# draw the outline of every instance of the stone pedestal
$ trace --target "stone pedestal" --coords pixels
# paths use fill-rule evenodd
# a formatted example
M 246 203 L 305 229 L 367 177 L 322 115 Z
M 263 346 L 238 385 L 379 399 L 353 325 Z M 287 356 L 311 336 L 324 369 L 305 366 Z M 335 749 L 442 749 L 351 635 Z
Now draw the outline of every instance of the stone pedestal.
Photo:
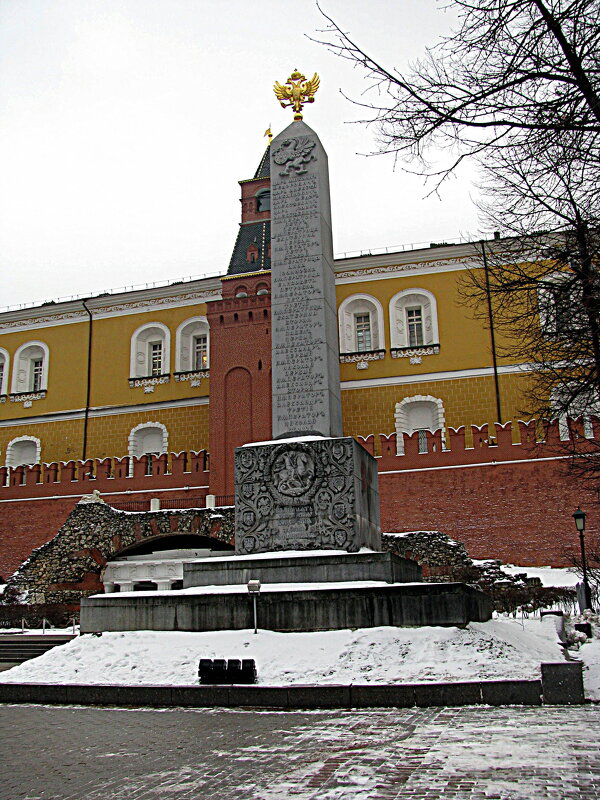
M 377 466 L 374 458 L 351 437 L 330 439 L 306 437 L 291 440 L 250 445 L 235 449 L 235 501 L 236 553 L 243 554 L 288 550 L 335 549 L 356 552 L 362 547 L 381 549 Z

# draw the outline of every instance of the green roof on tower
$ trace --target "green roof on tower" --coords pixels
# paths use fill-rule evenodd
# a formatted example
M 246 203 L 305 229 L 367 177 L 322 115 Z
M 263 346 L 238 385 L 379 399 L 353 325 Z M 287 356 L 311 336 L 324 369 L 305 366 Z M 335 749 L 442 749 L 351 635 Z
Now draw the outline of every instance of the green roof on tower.
M 242 218 L 228 269 L 228 275 L 243 274 L 271 269 L 270 181 L 270 147 L 267 146 L 252 179 L 240 181 L 241 190 Z M 269 145 L 271 137 L 270 129 L 264 134 L 269 136 Z

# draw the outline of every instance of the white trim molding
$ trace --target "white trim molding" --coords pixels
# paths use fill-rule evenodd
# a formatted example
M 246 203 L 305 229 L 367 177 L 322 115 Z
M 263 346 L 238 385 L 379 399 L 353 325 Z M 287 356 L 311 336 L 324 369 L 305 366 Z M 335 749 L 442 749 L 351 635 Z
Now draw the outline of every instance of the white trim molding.
M 412 434 L 417 430 L 421 430 L 426 428 L 416 428 L 409 424 L 409 418 L 408 411 L 411 405 L 418 403 L 428 404 L 431 408 L 432 414 L 432 424 L 425 429 L 433 431 L 441 429 L 442 433 L 442 441 L 445 442 L 446 433 L 445 426 L 445 413 L 442 399 L 431 396 L 415 395 L 405 398 L 396 404 L 395 409 L 395 426 L 397 437 L 397 455 L 404 455 L 404 450 L 403 433 Z
M 194 364 L 193 341 L 195 336 L 200 335 L 205 335 L 207 339 L 207 357 L 206 368 L 208 369 L 210 362 L 210 343 L 209 326 L 206 316 L 195 316 L 185 320 L 177 327 L 176 335 L 175 373 L 187 373 L 196 371 Z
M 43 392 L 47 390 L 48 384 L 49 362 L 49 349 L 46 343 L 38 340 L 30 340 L 19 347 L 14 354 L 12 374 L 11 394 L 33 393 L 32 361 L 37 357 L 42 359 L 42 367 L 39 386 L 34 391 Z
M 25 435 L 12 439 L 7 445 L 6 451 L 5 464 L 10 467 L 14 467 L 22 465 L 23 463 L 22 459 L 18 459 L 18 463 L 13 463 L 14 457 L 10 450 L 12 450 L 21 443 L 31 443 L 35 445 L 35 457 L 34 461 L 27 461 L 26 464 L 35 463 L 40 463 L 41 457 L 41 443 L 39 438 Z
M 409 288 L 399 292 L 392 297 L 389 304 L 390 330 L 390 336 L 391 348 L 418 348 L 439 343 L 439 335 L 437 313 L 437 305 L 435 297 L 430 291 L 420 288 Z M 422 342 L 411 345 L 409 338 L 406 310 L 412 306 L 421 308 Z
M 146 323 L 135 330 L 131 336 L 130 355 L 130 379 L 151 378 L 149 346 L 157 341 L 162 343 L 161 375 L 168 375 L 170 371 L 170 346 L 171 336 L 169 328 L 161 322 L 155 321 Z
M 0 382 L 0 395 L 7 395 L 8 391 L 9 376 L 10 362 L 10 356 L 8 352 L 5 348 L 0 347 L 0 358 L 2 361 L 3 366 L 2 375 Z
M 160 429 L 162 436 L 162 440 L 160 453 L 164 453 L 168 452 L 168 431 L 165 425 L 159 422 L 147 422 L 143 423 L 140 423 L 131 430 L 128 439 L 128 453 L 130 457 L 138 457 L 144 454 L 137 452 L 139 449 L 138 443 L 136 441 L 136 436 L 140 431 L 152 429 Z
M 356 324 L 355 319 L 357 314 L 369 314 L 370 322 L 371 346 L 368 351 L 385 350 L 385 333 L 383 308 L 379 300 L 371 295 L 363 294 L 353 294 L 345 299 L 340 305 L 338 311 L 339 341 L 341 355 L 342 354 L 359 352 L 356 336 Z

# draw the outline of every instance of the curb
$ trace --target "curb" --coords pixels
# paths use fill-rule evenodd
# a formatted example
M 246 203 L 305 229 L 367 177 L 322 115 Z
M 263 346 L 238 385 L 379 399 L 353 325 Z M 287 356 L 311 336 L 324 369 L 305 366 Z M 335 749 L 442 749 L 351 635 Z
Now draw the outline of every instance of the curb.
M 463 683 L 437 683 L 394 685 L 297 685 L 281 687 L 242 685 L 132 686 L 70 684 L 66 685 L 34 683 L 20 684 L 0 683 L 0 703 L 16 704 L 25 703 L 82 705 L 117 705 L 154 707 L 237 708 L 317 709 L 390 708 L 478 705 L 542 705 L 542 682 L 538 680 L 525 681 L 498 681 Z
M 20 703 L 157 707 L 319 709 L 392 708 L 487 705 L 492 706 L 514 705 L 539 706 L 543 704 L 556 705 L 585 704 L 581 661 L 541 664 L 541 680 L 504 680 L 454 683 L 315 685 L 270 686 L 244 685 L 221 685 L 143 686 L 27 683 L 0 683 L 0 703 L 15 704 Z

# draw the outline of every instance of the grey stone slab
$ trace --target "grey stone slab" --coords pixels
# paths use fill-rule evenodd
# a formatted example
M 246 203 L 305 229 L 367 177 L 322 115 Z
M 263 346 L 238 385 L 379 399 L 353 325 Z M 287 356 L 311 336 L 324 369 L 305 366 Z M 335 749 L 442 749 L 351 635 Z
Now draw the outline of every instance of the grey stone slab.
M 400 557 L 390 552 L 346 553 L 331 551 L 331 554 L 288 557 L 256 558 L 233 556 L 228 559 L 211 559 L 183 564 L 183 587 L 218 585 L 246 584 L 250 579 L 259 579 L 263 584 L 280 583 L 332 582 L 366 580 L 385 581 L 389 583 L 422 581 L 422 571 L 417 562 Z
M 194 707 L 200 708 L 221 707 L 226 707 L 230 706 L 229 699 L 230 686 L 198 686 L 173 686 L 171 690 L 171 701 L 173 706 Z
M 119 705 L 150 706 L 170 706 L 172 703 L 171 693 L 173 689 L 169 686 L 159 686 L 145 685 L 143 686 L 115 686 L 115 702 Z
M 67 701 L 66 687 L 64 685 L 40 683 L 30 683 L 15 685 L 15 698 L 14 702 L 61 704 Z
M 541 682 L 534 680 L 530 681 L 508 680 L 501 680 L 497 681 L 482 681 L 481 686 L 482 704 L 497 706 L 508 705 L 541 705 Z
M 328 167 L 327 155 L 315 132 L 302 121 L 295 121 L 274 139 L 271 146 L 272 336 L 273 438 L 317 433 L 326 436 L 342 436 L 342 429 L 333 255 Z
M 229 702 L 230 706 L 235 707 L 240 706 L 262 708 L 260 707 L 283 708 L 288 708 L 288 691 L 286 686 L 278 687 L 234 685 L 229 688 Z
M 541 663 L 543 700 L 545 704 L 562 705 L 580 704 L 585 702 L 582 670 L 583 662 L 562 662 L 558 663 Z
M 0 683 L 0 703 L 20 703 L 27 702 L 26 693 L 22 685 L 9 683 Z
M 333 439 L 299 440 L 278 444 L 248 445 L 235 450 L 235 506 L 236 552 L 242 554 L 288 550 L 335 549 L 356 552 L 362 547 L 381 549 L 377 466 L 374 458 L 351 437 Z
M 117 704 L 115 687 L 111 685 L 86 685 L 70 684 L 66 686 L 67 702 L 77 705 L 113 705 Z
M 415 704 L 420 707 L 476 705 L 481 703 L 481 695 L 480 684 L 476 682 L 459 682 L 455 683 L 436 683 L 414 684 Z
M 293 685 L 288 687 L 288 708 L 351 708 L 351 699 L 350 686 L 326 685 Z
M 385 626 L 460 625 L 470 621 L 485 621 L 491 617 L 491 602 L 488 596 L 476 588 L 465 584 L 408 583 L 366 587 L 357 586 L 260 592 L 257 607 L 259 628 L 278 631 L 306 631 Z M 181 594 L 174 592 L 162 596 L 109 594 L 83 599 L 81 606 L 81 632 L 112 630 L 187 630 L 192 631 L 249 629 L 253 627 L 252 603 L 248 592 L 236 593 Z
M 351 694 L 351 706 L 354 708 L 402 708 L 411 707 L 416 706 L 414 685 L 357 685 L 353 684 L 350 688 Z

